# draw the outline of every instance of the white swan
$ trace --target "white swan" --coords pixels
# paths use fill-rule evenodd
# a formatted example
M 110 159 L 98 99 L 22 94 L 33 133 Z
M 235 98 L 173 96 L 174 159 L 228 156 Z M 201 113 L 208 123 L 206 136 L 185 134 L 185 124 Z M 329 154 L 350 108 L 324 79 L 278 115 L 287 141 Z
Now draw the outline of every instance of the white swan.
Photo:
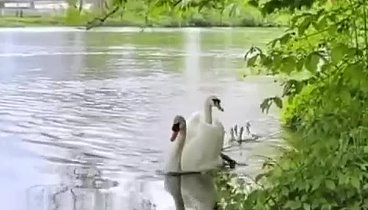
M 186 133 L 186 122 L 184 116 L 177 115 L 174 119 L 172 127 L 172 135 L 170 140 L 171 142 L 169 153 L 166 164 L 166 168 L 165 170 L 167 174 L 165 177 L 164 186 L 166 190 L 170 193 L 174 200 L 176 210 L 185 210 L 185 206 L 181 190 L 181 176 L 175 176 L 175 174 L 181 172 L 181 163 L 180 165 L 182 149 L 185 143 Z M 174 176 L 169 175 L 173 174 Z
M 218 119 L 213 120 L 212 113 L 212 108 L 215 107 L 221 111 L 225 111 L 221 106 L 221 100 L 215 96 L 210 96 L 205 100 L 203 112 L 194 112 L 187 122 L 187 130 L 185 144 L 182 151 L 181 160 L 181 170 L 184 171 L 201 172 L 214 169 L 222 165 L 221 152 L 223 145 L 225 132 L 222 123 L 217 120 Z
M 166 172 L 164 184 L 165 189 L 170 193 L 174 201 L 176 210 L 194 209 L 205 210 L 210 210 L 214 209 L 215 203 L 215 193 L 213 179 L 212 175 L 208 174 L 204 174 L 194 173 L 181 176 L 180 169 L 181 164 L 180 161 L 182 150 L 186 145 L 186 135 L 187 131 L 185 118 L 179 115 L 176 115 L 172 127 L 171 146 L 166 164 Z
M 166 161 L 165 172 L 169 174 L 170 173 L 177 173 L 181 171 L 181 160 L 182 150 L 186 140 L 186 129 L 187 131 L 186 121 L 184 117 L 180 115 L 176 115 L 174 119 L 172 127 L 172 132 L 173 132 L 170 140 L 171 142 L 167 159 Z

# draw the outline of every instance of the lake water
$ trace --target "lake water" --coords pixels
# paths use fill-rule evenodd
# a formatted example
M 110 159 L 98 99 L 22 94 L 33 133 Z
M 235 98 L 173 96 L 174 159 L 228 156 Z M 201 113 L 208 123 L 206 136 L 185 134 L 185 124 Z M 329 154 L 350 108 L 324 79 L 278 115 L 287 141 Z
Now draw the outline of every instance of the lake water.
M 0 30 L 0 157 L 0 200 L 1 210 L 111 210 L 150 209 L 142 206 L 152 204 L 158 209 L 174 209 L 172 197 L 164 190 L 164 177 L 160 174 L 168 145 L 173 117 L 177 114 L 187 115 L 202 108 L 205 97 L 210 94 L 218 95 L 226 112 L 216 114 L 222 121 L 227 130 L 236 123 L 242 125 L 250 120 L 252 132 L 265 136 L 259 142 L 233 147 L 227 154 L 248 166 L 237 168 L 238 172 L 254 176 L 261 167 L 263 159 L 256 155 L 274 155 L 275 146 L 282 142 L 272 137 L 279 131 L 277 109 L 268 115 L 261 113 L 259 105 L 263 98 L 279 94 L 280 88 L 271 78 L 254 77 L 240 80 L 239 71 L 244 68 L 243 54 L 252 45 L 262 46 L 280 33 L 281 29 L 268 28 L 264 29 L 251 28 L 245 29 L 147 29 L 143 32 L 134 28 L 104 28 L 88 31 L 69 28 L 5 28 Z

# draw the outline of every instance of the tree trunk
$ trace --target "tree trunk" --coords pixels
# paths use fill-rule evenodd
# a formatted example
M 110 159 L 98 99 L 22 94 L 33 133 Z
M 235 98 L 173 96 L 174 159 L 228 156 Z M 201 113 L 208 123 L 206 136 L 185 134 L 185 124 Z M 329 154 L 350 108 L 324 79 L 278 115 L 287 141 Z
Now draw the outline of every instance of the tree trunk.
M 84 0 L 79 0 L 79 13 L 81 13 L 83 9 Z

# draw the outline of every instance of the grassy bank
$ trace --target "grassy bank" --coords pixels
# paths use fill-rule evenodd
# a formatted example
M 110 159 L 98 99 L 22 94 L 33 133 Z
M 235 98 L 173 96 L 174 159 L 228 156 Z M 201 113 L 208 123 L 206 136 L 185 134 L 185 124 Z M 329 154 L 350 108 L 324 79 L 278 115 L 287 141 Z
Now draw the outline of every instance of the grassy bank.
M 256 8 L 250 7 L 244 7 L 240 9 L 237 14 L 228 15 L 225 11 L 222 16 L 218 10 L 210 9 L 204 9 L 199 13 L 195 10 L 190 10 L 185 13 L 162 11 L 157 12 L 153 15 L 146 12 L 144 6 L 136 3 L 129 3 L 125 12 L 118 12 L 109 18 L 104 22 L 104 26 L 136 26 L 141 27 L 145 26 L 158 27 L 271 27 L 284 26 L 288 18 L 288 14 L 276 14 L 264 18 Z M 17 17 L 9 15 L 9 14 L 0 18 L 0 27 L 14 27 L 37 26 L 85 26 L 87 22 L 92 20 L 96 17 L 102 16 L 95 12 L 82 11 L 81 13 L 74 9 L 69 9 L 63 15 L 57 14 L 50 14 L 46 16 L 38 16 L 27 14 L 26 10 L 23 17 Z
M 198 17 L 188 18 L 184 20 L 180 19 L 174 20 L 168 17 L 162 17 L 158 20 L 153 20 L 147 23 L 142 19 L 134 17 L 114 17 L 109 19 L 103 24 L 104 26 L 115 27 L 133 26 L 140 27 L 148 26 L 153 27 L 279 27 L 285 25 L 282 21 L 270 22 L 272 21 L 264 21 L 258 20 L 253 17 L 246 17 L 237 19 L 221 21 L 220 20 L 202 17 Z M 93 19 L 93 16 L 91 14 L 90 18 L 81 18 L 72 22 L 68 21 L 69 18 L 65 16 L 29 16 L 20 18 L 8 16 L 0 18 L 0 27 L 15 27 L 38 26 L 85 26 L 88 21 Z

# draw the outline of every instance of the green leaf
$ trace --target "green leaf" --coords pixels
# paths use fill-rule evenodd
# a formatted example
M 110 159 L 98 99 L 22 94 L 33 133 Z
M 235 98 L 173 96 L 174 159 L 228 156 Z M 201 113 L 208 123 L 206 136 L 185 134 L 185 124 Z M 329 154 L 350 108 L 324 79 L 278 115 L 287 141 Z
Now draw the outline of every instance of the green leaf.
M 341 99 L 343 103 L 350 103 L 351 101 L 351 95 L 349 91 L 344 89 L 345 90 L 341 90 L 340 95 Z
M 311 210 L 311 205 L 307 203 L 304 203 L 303 206 L 304 209 L 307 210 Z
M 361 80 L 363 80 L 365 79 L 365 75 L 363 71 L 364 69 L 363 64 L 361 63 L 354 63 L 356 64 L 349 65 L 346 69 L 344 74 L 345 76 L 352 85 L 356 87 L 359 87 Z
M 265 177 L 268 175 L 265 173 L 260 173 L 262 174 L 258 174 L 255 178 L 255 182 L 258 183 L 260 179 L 261 180 L 264 176 Z
M 325 28 L 326 28 L 327 24 L 327 18 L 326 16 L 322 16 L 322 17 L 318 22 L 316 28 L 315 26 L 316 30 L 321 30 Z
M 326 187 L 331 190 L 335 190 L 336 186 L 334 182 L 331 180 L 326 180 L 325 183 Z
M 338 44 L 338 45 L 331 49 L 331 59 L 333 63 L 339 63 L 341 61 L 345 54 L 348 50 L 348 46 L 344 44 Z
M 348 209 L 351 210 L 360 210 L 363 208 L 360 208 L 360 206 L 359 202 L 354 202 L 354 204 L 350 205 L 349 205 Z
M 338 176 L 338 180 L 339 180 L 338 184 L 341 184 L 339 185 L 344 184 L 347 182 L 348 178 L 344 173 L 339 173 Z
M 318 23 L 314 21 L 311 22 L 313 23 L 311 23 L 314 28 L 318 31 Z
M 284 204 L 284 209 L 290 208 L 291 209 L 297 209 L 302 207 L 302 203 L 299 201 L 289 201 L 291 200 L 287 201 L 285 205 Z
M 249 0 L 248 3 L 248 4 L 252 6 L 257 7 L 259 6 L 259 0 Z
M 269 42 L 268 44 L 271 45 L 272 48 L 274 48 L 279 40 L 281 39 L 278 38 L 276 39 L 275 39 Z
M 350 181 L 353 187 L 355 187 L 357 189 L 361 188 L 360 187 L 360 182 L 358 178 L 356 177 L 351 177 L 351 181 Z
M 272 59 L 269 57 L 263 54 L 260 54 L 261 64 L 265 66 L 266 67 L 270 67 L 270 66 L 272 63 Z
M 279 39 L 281 45 L 286 44 L 292 37 L 291 33 L 288 33 L 284 35 L 280 38 Z
M 318 189 L 316 188 L 320 188 L 319 187 L 321 183 L 321 182 L 320 178 L 317 178 L 313 180 L 312 189 L 312 191 Z
M 307 56 L 305 60 L 305 66 L 308 71 L 312 72 L 316 72 L 317 70 L 317 66 L 320 59 L 320 56 L 315 52 L 313 52 Z
M 352 58 L 358 55 L 359 53 L 359 49 L 353 48 L 351 48 L 351 47 L 347 49 L 345 53 L 347 57 L 348 58 Z
M 283 105 L 282 100 L 280 97 L 273 97 L 273 101 L 276 105 L 278 108 L 282 109 Z
M 280 55 L 277 55 L 273 56 L 273 67 L 277 69 L 279 68 L 282 63 L 282 59 Z
M 247 63 L 247 66 L 251 66 L 250 67 L 254 66 L 255 63 L 259 55 L 258 54 L 250 58 L 249 59 Z
M 305 61 L 304 59 L 301 59 L 297 61 L 296 66 L 296 70 L 298 71 L 302 71 L 303 70 L 303 66 Z
M 298 28 L 298 32 L 299 36 L 303 35 L 310 25 L 312 20 L 312 17 L 310 16 L 306 16 L 301 24 L 300 24 Z
M 321 210 L 331 210 L 332 208 L 333 207 L 329 204 L 323 204 Z
M 296 65 L 296 60 L 295 56 L 288 56 L 290 57 L 286 57 L 282 59 L 282 64 L 281 71 L 286 73 L 290 73 L 291 72 L 295 69 Z
M 330 25 L 328 29 L 328 33 L 333 34 L 335 34 L 337 30 L 337 26 L 334 24 L 335 25 Z
M 271 104 L 270 103 L 271 98 L 270 100 L 270 98 L 268 98 L 264 99 L 264 100 L 260 105 L 261 111 L 264 112 L 266 111 L 267 114 L 268 112 Z
M 286 196 L 288 196 L 290 191 L 287 189 L 289 188 L 283 187 L 281 189 L 281 195 Z
M 301 15 L 295 15 L 291 17 L 290 22 L 292 28 L 295 28 L 296 24 L 297 26 L 298 20 L 303 16 Z

